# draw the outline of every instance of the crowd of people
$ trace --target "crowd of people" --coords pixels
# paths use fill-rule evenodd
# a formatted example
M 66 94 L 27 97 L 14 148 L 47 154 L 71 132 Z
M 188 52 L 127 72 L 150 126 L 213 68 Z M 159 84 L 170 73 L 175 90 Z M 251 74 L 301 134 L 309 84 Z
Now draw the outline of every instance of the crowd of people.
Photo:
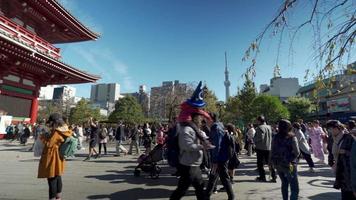
M 78 141 L 78 149 L 83 149 L 83 140 L 89 143 L 88 156 L 83 161 L 90 161 L 92 157 L 97 158 L 102 157 L 102 147 L 104 155 L 108 155 L 107 148 L 107 142 L 115 142 L 116 151 L 113 156 L 120 156 L 130 154 L 140 156 L 141 145 L 145 149 L 143 154 L 148 155 L 156 144 L 168 149 L 165 158 L 172 167 L 176 167 L 177 171 L 173 175 L 179 177 L 177 187 L 170 196 L 171 200 L 181 199 L 191 185 L 194 187 L 197 200 L 210 199 L 211 195 L 217 191 L 217 181 L 220 180 L 229 200 L 235 200 L 237 195 L 233 190 L 235 171 L 240 165 L 240 157 L 244 147 L 247 156 L 257 155 L 256 165 L 258 173 L 257 182 L 277 182 L 277 175 L 281 183 L 282 199 L 297 200 L 299 195 L 298 164 L 301 158 L 305 159 L 309 167 L 308 173 L 315 173 L 315 163 L 325 165 L 328 164 L 333 171 L 335 176 L 334 188 L 341 190 L 341 200 L 351 200 L 356 199 L 356 123 L 351 120 L 345 125 L 336 120 L 326 121 L 323 125 L 317 120 L 306 123 L 301 120 L 292 123 L 284 118 L 274 125 L 268 125 L 264 116 L 256 116 L 256 121 L 247 125 L 245 130 L 241 130 L 232 124 L 223 124 L 215 113 L 207 113 L 203 108 L 205 104 L 200 95 L 201 90 L 199 85 L 192 98 L 181 104 L 181 112 L 174 122 L 166 125 L 157 124 L 129 125 L 120 120 L 117 124 L 101 123 L 92 118 L 84 125 L 69 125 L 59 113 L 52 114 L 47 121 L 42 121 L 34 127 L 21 123 L 15 126 L 9 126 L 7 130 L 12 139 L 16 139 L 25 144 L 28 137 L 32 134 L 36 140 L 42 141 L 43 145 L 38 172 L 38 178 L 47 178 L 50 199 L 61 199 L 62 187 L 62 177 L 65 160 L 58 150 L 68 137 L 75 137 Z M 266 179 L 265 165 L 267 165 L 271 176 L 270 180 Z M 125 148 L 123 141 L 129 141 L 129 150 Z M 208 175 L 207 181 L 203 180 L 203 172 Z M 171 149 L 176 150 L 177 154 L 170 154 Z M 319 160 L 314 163 L 313 156 Z M 326 162 L 325 155 L 329 155 Z

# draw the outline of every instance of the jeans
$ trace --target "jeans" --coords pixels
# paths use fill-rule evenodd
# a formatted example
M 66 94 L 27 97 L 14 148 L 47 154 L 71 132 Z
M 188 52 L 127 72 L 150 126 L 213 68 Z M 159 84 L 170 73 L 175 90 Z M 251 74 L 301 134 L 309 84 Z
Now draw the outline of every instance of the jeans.
M 234 200 L 235 198 L 228 173 L 228 168 L 227 170 L 228 163 L 226 162 L 224 163 L 219 163 L 218 166 L 217 173 L 215 174 L 210 174 L 209 177 L 209 181 L 207 186 L 206 193 L 207 199 L 210 199 L 210 197 L 216 185 L 219 176 L 221 181 L 228 195 L 228 200 Z
M 299 189 L 299 185 L 297 173 L 297 166 L 294 166 L 292 172 L 288 171 L 279 171 L 278 174 L 281 180 L 281 189 L 283 200 L 288 200 L 288 188 L 290 184 L 291 191 L 290 200 L 296 200 L 298 199 Z
M 262 180 L 266 180 L 264 166 L 264 164 L 267 164 L 269 167 L 271 174 L 272 179 L 275 180 L 276 178 L 276 174 L 274 169 L 272 165 L 270 165 L 269 156 L 270 158 L 270 152 L 272 151 L 266 150 L 262 150 L 256 149 L 257 157 L 257 166 L 259 174 L 259 178 Z
M 190 186 L 191 184 L 195 188 L 195 192 L 197 199 L 198 200 L 204 200 L 204 189 L 202 176 L 201 171 L 199 166 L 187 166 L 179 164 L 178 168 L 178 172 L 179 172 L 181 176 L 178 182 L 178 186 L 176 190 L 171 194 L 170 199 L 171 200 L 178 200 L 182 198 L 183 197 Z
M 52 178 L 51 178 L 46 179 L 48 180 L 49 190 L 49 199 L 52 199 L 56 197 L 57 195 L 58 194 L 62 192 L 62 181 L 61 176 L 56 176 Z

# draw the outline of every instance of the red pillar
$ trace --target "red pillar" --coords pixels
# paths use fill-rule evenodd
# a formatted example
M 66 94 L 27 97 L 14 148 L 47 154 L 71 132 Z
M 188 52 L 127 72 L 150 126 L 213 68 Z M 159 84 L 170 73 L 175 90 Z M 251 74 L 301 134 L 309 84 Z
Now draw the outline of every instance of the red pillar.
M 38 109 L 38 101 L 37 97 L 35 98 L 33 98 L 32 101 L 30 115 L 30 122 L 31 124 L 35 123 L 37 119 Z

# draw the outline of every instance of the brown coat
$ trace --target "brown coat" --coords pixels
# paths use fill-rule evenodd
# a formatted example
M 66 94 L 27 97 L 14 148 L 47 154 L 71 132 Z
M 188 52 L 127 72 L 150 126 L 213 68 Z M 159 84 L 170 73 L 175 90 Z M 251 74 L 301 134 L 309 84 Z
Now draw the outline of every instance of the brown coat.
M 41 139 L 44 144 L 44 147 L 39 164 L 38 173 L 38 178 L 49 178 L 62 175 L 64 171 L 64 168 L 65 160 L 60 157 L 59 150 L 60 145 L 64 142 L 64 138 L 72 135 L 72 133 L 68 128 L 66 125 L 55 129 L 55 131 L 49 137 L 41 136 Z

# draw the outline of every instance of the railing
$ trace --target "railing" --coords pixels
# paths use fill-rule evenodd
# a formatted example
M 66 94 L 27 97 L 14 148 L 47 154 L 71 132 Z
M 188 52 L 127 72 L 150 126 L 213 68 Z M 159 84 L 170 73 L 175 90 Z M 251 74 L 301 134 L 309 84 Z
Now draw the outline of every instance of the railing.
M 30 46 L 38 51 L 58 60 L 59 59 L 61 58 L 60 51 L 60 49 L 55 47 L 50 43 L 44 40 L 35 34 L 32 33 L 21 26 L 11 21 L 7 18 L 4 16 L 0 16 L 0 31 L 2 31 L 21 42 L 26 44 Z

